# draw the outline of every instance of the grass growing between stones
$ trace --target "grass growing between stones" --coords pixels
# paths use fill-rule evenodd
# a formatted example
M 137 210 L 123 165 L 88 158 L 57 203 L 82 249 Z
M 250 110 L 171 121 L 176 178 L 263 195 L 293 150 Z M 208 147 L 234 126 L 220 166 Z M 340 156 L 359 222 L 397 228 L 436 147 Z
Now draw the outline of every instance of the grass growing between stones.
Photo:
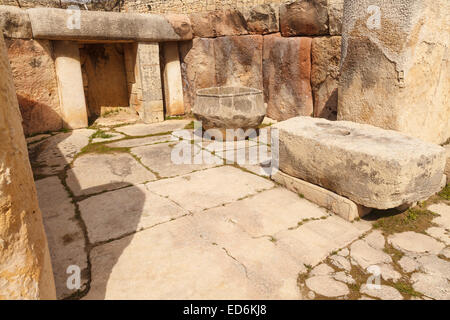
M 97 138 L 106 139 L 111 138 L 114 136 L 110 134 L 109 134 L 104 131 L 100 129 L 98 129 L 95 133 L 91 135 L 90 140 L 91 141 Z
M 104 144 L 100 143 L 93 143 L 95 144 L 90 144 L 82 148 L 80 152 L 77 154 L 75 158 L 77 158 L 80 156 L 90 153 L 106 154 L 111 153 L 117 153 L 119 152 L 124 153 L 128 153 L 131 149 L 127 147 L 114 147 L 116 148 L 109 147 Z
M 373 225 L 374 228 L 382 231 L 386 235 L 408 231 L 412 231 L 420 233 L 424 233 L 428 228 L 434 226 L 432 219 L 439 215 L 420 206 L 415 206 L 400 214 L 397 210 L 375 211 L 371 214 L 371 218 L 376 221 Z
M 413 297 L 422 297 L 422 294 L 414 290 L 411 284 L 403 281 L 399 281 L 395 283 L 394 282 L 392 286 L 400 292 L 405 298 L 410 299 Z
M 447 184 L 445 188 L 440 192 L 439 191 L 438 196 L 446 200 L 450 201 L 450 184 Z

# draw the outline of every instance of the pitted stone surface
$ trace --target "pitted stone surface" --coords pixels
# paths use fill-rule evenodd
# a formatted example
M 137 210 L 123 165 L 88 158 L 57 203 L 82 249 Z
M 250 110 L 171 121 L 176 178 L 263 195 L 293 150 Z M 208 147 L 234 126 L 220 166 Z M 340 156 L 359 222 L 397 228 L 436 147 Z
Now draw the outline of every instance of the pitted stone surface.
M 399 233 L 393 235 L 388 238 L 388 241 L 393 247 L 406 253 L 432 253 L 437 254 L 444 248 L 444 244 L 443 244 L 432 238 L 428 236 L 421 234 L 413 232 L 405 232 Z
M 326 264 L 322 263 L 314 268 L 310 273 L 310 276 L 319 276 L 328 275 L 334 272 L 334 269 L 329 266 Z
M 420 265 L 419 264 L 419 263 L 412 258 L 408 256 L 403 256 L 398 262 L 399 266 L 400 265 L 404 272 L 409 273 L 410 273 L 418 269 Z
M 428 207 L 428 210 L 432 211 L 440 215 L 440 217 L 437 217 L 433 219 L 433 223 L 437 224 L 442 227 L 446 229 L 450 229 L 450 205 L 448 205 L 444 203 L 440 203 L 438 204 L 434 204 Z
M 379 264 L 382 279 L 386 280 L 387 281 L 391 281 L 396 282 L 401 278 L 401 274 L 399 272 L 395 271 L 391 264 L 382 264 L 380 266 Z
M 381 231 L 377 230 L 374 230 L 363 239 L 372 247 L 376 249 L 380 250 L 384 249 L 385 245 L 385 239 Z
M 281 171 L 290 175 L 324 187 L 367 207 L 382 209 L 394 208 L 403 204 L 425 199 L 439 191 L 445 164 L 445 153 L 442 147 L 409 137 L 397 132 L 385 130 L 371 126 L 344 121 L 333 122 L 322 119 L 306 117 L 297 117 L 271 126 L 279 130 L 280 154 L 279 160 Z M 314 149 L 315 153 L 309 153 L 310 149 Z
M 333 277 L 334 279 L 341 282 L 349 284 L 356 284 L 356 282 L 352 277 L 352 276 L 347 274 L 344 272 L 338 272 L 333 275 Z
M 122 187 L 154 180 L 156 179 L 155 175 L 146 169 L 134 159 L 131 155 L 124 153 L 115 153 L 113 154 L 90 154 L 84 155 L 76 159 L 73 166 L 67 173 L 67 184 L 72 191 L 76 196 L 85 195 L 116 189 Z
M 350 271 L 351 269 L 351 265 L 349 261 L 344 257 L 337 255 L 332 255 L 330 259 L 332 264 L 339 269 L 342 269 L 346 271 Z
M 444 277 L 440 276 L 421 273 L 414 273 L 411 278 L 413 284 L 413 288 L 418 291 L 433 299 L 448 300 L 450 297 L 450 285 L 448 280 Z

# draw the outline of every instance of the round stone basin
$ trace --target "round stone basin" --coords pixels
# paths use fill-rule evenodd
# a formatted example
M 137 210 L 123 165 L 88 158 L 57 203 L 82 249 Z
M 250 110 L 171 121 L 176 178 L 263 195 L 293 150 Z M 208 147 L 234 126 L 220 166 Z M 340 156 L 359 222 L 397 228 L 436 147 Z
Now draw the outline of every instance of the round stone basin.
M 197 120 L 202 121 L 203 130 L 208 130 L 208 133 L 218 140 L 240 140 L 244 139 L 256 131 L 262 122 L 266 114 L 266 108 L 264 104 L 263 92 L 257 89 L 245 87 L 210 87 L 212 88 L 201 89 L 197 91 L 195 104 L 193 109 L 193 113 Z M 229 135 L 232 131 L 235 137 Z

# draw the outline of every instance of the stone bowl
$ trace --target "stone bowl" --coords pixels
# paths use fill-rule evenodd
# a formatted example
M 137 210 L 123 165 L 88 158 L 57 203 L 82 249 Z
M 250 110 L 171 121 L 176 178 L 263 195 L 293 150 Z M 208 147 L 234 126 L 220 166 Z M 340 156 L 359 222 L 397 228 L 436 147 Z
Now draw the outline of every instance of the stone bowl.
M 202 122 L 203 131 L 207 130 L 206 135 L 217 140 L 242 140 L 247 138 L 252 135 L 256 135 L 257 130 L 263 121 L 266 114 L 266 108 L 262 91 L 257 89 L 245 87 L 212 87 L 203 89 L 197 91 L 195 104 L 192 111 L 196 119 Z

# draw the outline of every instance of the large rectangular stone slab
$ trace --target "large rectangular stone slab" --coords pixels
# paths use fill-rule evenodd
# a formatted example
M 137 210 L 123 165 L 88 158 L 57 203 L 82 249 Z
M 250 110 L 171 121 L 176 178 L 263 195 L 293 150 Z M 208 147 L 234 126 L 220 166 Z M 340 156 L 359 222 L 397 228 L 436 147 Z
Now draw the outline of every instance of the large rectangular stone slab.
M 324 35 L 328 34 L 328 19 L 327 0 L 301 0 L 297 1 L 292 1 L 281 4 L 280 9 L 280 26 L 282 35 L 287 37 L 301 35 Z
M 263 77 L 265 100 L 267 104 L 267 116 L 278 121 L 285 120 L 300 115 L 312 115 L 313 111 L 313 100 L 311 88 L 311 45 L 312 39 L 307 37 L 284 38 L 278 34 L 264 36 L 263 63 Z
M 280 169 L 285 173 L 320 186 L 344 196 L 364 206 L 373 208 L 384 209 L 392 208 L 424 199 L 439 191 L 445 164 L 445 153 L 443 148 L 399 133 L 361 124 L 343 121 L 333 122 L 323 119 L 304 117 L 297 117 L 272 126 L 279 130 L 279 157 Z
M 192 39 L 192 31 L 190 22 L 187 16 L 179 15 L 170 15 L 166 16 L 153 14 L 147 14 L 115 12 L 85 11 L 87 10 L 68 10 L 49 8 L 34 8 L 27 10 L 30 18 L 33 32 L 33 37 L 37 39 L 66 40 L 123 40 L 146 41 L 176 41 Z

